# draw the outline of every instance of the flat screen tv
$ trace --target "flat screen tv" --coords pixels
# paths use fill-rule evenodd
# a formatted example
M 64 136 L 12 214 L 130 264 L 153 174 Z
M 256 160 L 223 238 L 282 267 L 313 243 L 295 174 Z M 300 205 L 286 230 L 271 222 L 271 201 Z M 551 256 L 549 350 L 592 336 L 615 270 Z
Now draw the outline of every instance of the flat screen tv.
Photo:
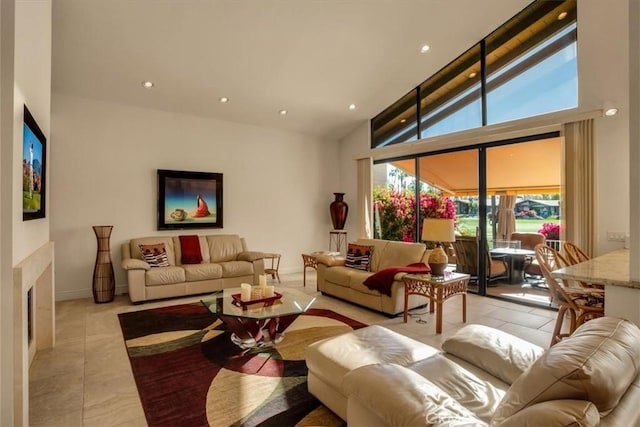
M 23 221 L 45 218 L 46 214 L 46 138 L 35 120 L 25 104 L 24 109 L 23 136 L 22 175 L 23 198 Z

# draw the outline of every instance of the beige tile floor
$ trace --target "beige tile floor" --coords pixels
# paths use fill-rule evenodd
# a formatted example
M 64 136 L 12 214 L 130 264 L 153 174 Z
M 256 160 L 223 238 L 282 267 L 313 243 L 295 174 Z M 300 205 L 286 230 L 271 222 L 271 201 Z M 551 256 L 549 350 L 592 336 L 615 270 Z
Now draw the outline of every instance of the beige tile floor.
M 30 426 L 57 426 L 146 426 L 145 419 L 123 342 L 117 314 L 123 312 L 142 310 L 150 308 L 198 301 L 201 297 L 191 297 L 132 306 L 126 295 L 117 297 L 113 303 L 97 305 L 90 299 L 64 301 L 56 303 L 56 348 L 37 353 L 30 369 L 30 406 L 29 410 Z M 439 347 L 442 340 L 463 326 L 461 315 L 461 297 L 455 297 L 445 303 L 442 335 L 435 335 L 435 317 L 425 309 L 414 310 L 407 324 L 403 323 L 402 316 L 392 318 L 316 293 L 314 274 L 307 274 L 307 288 L 302 287 L 302 274 L 281 275 L 283 287 L 301 288 L 307 292 L 318 295 L 313 307 L 330 309 L 368 324 L 381 324 L 417 340 Z M 483 324 L 503 330 L 544 347 L 548 347 L 556 315 L 555 311 L 521 305 L 506 301 L 469 295 L 467 323 Z

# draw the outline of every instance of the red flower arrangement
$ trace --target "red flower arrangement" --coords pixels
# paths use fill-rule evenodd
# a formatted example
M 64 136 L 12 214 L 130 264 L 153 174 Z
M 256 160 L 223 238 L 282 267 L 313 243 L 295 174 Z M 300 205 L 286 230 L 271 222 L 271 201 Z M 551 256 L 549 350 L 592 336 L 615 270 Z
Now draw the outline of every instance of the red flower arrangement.
M 543 223 L 542 228 L 537 231 L 544 235 L 547 240 L 560 240 L 560 225 L 555 223 Z

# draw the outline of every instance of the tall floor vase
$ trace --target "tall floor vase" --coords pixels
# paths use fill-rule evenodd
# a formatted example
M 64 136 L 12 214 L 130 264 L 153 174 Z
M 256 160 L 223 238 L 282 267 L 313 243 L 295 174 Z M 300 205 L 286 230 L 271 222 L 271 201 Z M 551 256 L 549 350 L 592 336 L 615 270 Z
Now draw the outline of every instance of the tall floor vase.
M 113 226 L 92 226 L 97 239 L 97 243 L 98 247 L 93 276 L 93 295 L 95 303 L 107 303 L 113 301 L 115 293 L 115 280 L 113 267 L 110 254 L 110 244 L 109 240 Z

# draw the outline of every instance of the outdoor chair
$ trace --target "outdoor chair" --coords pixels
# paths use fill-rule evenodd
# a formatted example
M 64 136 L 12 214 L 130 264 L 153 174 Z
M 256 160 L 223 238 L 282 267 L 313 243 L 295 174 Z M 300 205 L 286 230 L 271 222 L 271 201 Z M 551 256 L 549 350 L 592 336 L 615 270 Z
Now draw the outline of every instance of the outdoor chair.
M 535 255 L 525 258 L 524 272 L 525 282 L 534 287 L 546 287 L 542 271 L 536 258 Z M 546 240 L 544 235 L 540 233 L 524 232 L 513 232 L 511 235 L 511 240 L 516 240 L 521 242 L 521 248 L 534 251 L 537 244 L 545 244 Z
M 551 273 L 552 271 L 569 265 L 568 261 L 556 250 L 544 244 L 539 244 L 535 246 L 536 257 L 548 286 L 552 303 L 559 307 L 550 345 L 552 346 L 566 337 L 571 335 L 580 325 L 591 319 L 604 316 L 604 291 L 595 289 L 586 289 L 579 286 L 570 286 L 570 282 L 554 278 Z M 563 332 L 563 324 L 567 314 L 570 322 L 568 331 Z
M 456 272 L 464 273 L 470 275 L 472 281 L 478 281 L 479 238 L 473 236 L 456 236 L 456 240 L 453 244 L 456 255 Z M 489 249 L 487 244 L 485 250 L 486 271 L 488 283 L 501 279 L 506 279 L 508 276 L 508 266 L 504 258 L 505 257 L 495 258 L 490 257 Z

